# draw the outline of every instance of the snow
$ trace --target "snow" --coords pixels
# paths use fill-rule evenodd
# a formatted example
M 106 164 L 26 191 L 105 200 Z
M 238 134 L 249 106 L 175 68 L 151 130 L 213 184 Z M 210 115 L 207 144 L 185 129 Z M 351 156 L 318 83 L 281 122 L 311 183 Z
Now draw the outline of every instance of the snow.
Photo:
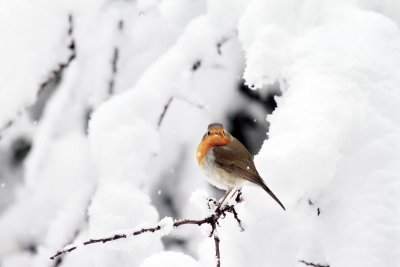
M 198 267 L 203 266 L 198 263 L 191 257 L 182 253 L 169 251 L 165 251 L 167 252 L 162 252 L 155 254 L 144 261 L 143 262 L 140 266 L 141 267 L 155 267 L 159 266 L 174 267 Z
M 251 114 L 248 124 L 268 122 L 270 131 L 256 134 L 265 141 L 254 159 L 258 172 L 288 210 L 283 211 L 270 196 L 257 186 L 244 186 L 243 201 L 235 207 L 246 231 L 242 231 L 231 214 L 227 214 L 217 229 L 220 242 L 222 266 L 306 266 L 301 261 L 333 266 L 400 266 L 400 194 L 400 4 L 396 1 L 246 0 L 84 1 L 58 1 L 40 0 L 34 4 L 25 0 L 0 2 L 0 165 L 0 265 L 4 267 L 25 266 L 53 266 L 50 256 L 68 244 L 79 244 L 83 241 L 160 225 L 162 230 L 107 243 L 80 247 L 62 258 L 61 266 L 215 266 L 215 247 L 208 224 L 173 227 L 174 221 L 180 219 L 200 219 L 211 215 L 215 206 L 209 199 L 218 199 L 224 194 L 210 187 L 195 160 L 196 147 L 210 122 L 223 122 L 229 129 L 233 124 L 232 115 L 242 110 Z M 282 95 L 275 97 L 277 108 L 268 117 L 263 108 L 237 89 L 242 80 L 263 97 L 280 88 Z M 74 40 L 76 57 L 44 90 L 40 87 L 71 54 L 70 42 Z M 24 137 L 33 147 L 17 165 L 12 160 L 16 153 L 14 143 Z
M 174 220 L 170 217 L 165 217 L 157 224 L 162 228 L 157 232 L 163 236 L 168 235 L 172 230 L 174 226 Z
M 258 87 L 268 82 L 285 79 L 284 95 L 278 101 L 278 108 L 268 120 L 271 124 L 269 139 L 256 157 L 256 164 L 269 185 L 288 208 L 284 217 L 271 201 L 268 210 L 253 205 L 268 201 L 260 194 L 245 194 L 249 208 L 256 209 L 255 221 L 273 217 L 278 219 L 257 227 L 250 223 L 245 235 L 239 235 L 233 244 L 245 244 L 260 235 L 269 236 L 269 242 L 263 248 L 264 254 L 260 255 L 247 251 L 253 265 L 262 260 L 267 264 L 282 266 L 291 266 L 299 259 L 307 258 L 313 261 L 338 266 L 374 266 L 395 264 L 399 259 L 395 252 L 399 246 L 397 235 L 382 240 L 374 237 L 390 235 L 399 220 L 398 216 L 387 218 L 389 209 L 398 210 L 398 202 L 393 197 L 393 189 L 398 187 L 399 133 L 398 100 L 399 71 L 396 66 L 400 61 L 399 44 L 400 38 L 398 26 L 388 18 L 374 12 L 368 12 L 348 3 L 309 5 L 301 6 L 303 12 L 298 12 L 298 6 L 292 5 L 293 17 L 269 16 L 269 14 L 286 14 L 291 1 L 253 1 L 241 19 L 239 30 L 246 52 L 246 69 L 244 76 L 247 82 Z M 314 219 L 306 219 L 305 212 L 314 207 L 307 204 L 310 198 L 321 211 L 320 218 L 313 212 Z M 313 21 L 306 15 L 311 12 L 317 18 Z M 262 12 L 264 17 L 256 16 L 254 12 Z M 235 255 L 236 247 L 227 253 Z M 242 266 L 239 258 L 235 266 Z M 293 25 L 294 18 L 298 18 L 298 23 Z M 381 255 L 381 251 L 385 251 L 386 257 Z
M 0 232 L 1 245 L 0 248 L 0 253 L 4 253 L 15 249 L 21 244 L 32 242 L 31 239 L 37 241 L 42 240 L 53 223 L 58 223 L 52 219 L 59 214 L 61 215 L 67 209 L 73 213 L 77 212 L 77 208 L 85 203 L 86 199 L 90 196 L 91 184 L 86 182 L 77 188 L 77 184 L 86 179 L 90 180 L 90 170 L 86 169 L 91 166 L 88 161 L 87 146 L 85 148 L 85 140 L 79 134 L 72 134 L 61 139 L 48 151 L 48 156 L 52 159 L 47 162 L 47 166 L 52 166 L 42 170 L 40 180 L 36 182 L 35 187 L 27 187 L 24 192 L 20 192 L 21 195 L 18 202 L 5 212 L 0 223 L 0 227 L 10 230 Z M 72 191 L 75 198 L 80 200 L 73 209 L 69 208 Z M 63 235 L 68 235 L 69 228 L 73 225 L 68 225 L 63 227 Z M 80 144 L 79 152 L 73 145 Z M 54 238 L 59 238 L 60 233 L 57 232 L 57 236 Z M 70 214 L 65 218 L 71 219 Z M 59 168 L 64 170 L 61 174 Z M 58 180 L 53 178 L 58 176 Z M 47 207 L 42 210 L 41 207 Z
M 190 202 L 197 206 L 197 208 L 199 208 L 200 209 L 203 216 L 208 216 L 212 214 L 213 213 L 212 209 L 209 208 L 208 203 L 209 205 L 208 200 L 211 199 L 208 192 L 204 189 L 198 189 L 191 193 Z

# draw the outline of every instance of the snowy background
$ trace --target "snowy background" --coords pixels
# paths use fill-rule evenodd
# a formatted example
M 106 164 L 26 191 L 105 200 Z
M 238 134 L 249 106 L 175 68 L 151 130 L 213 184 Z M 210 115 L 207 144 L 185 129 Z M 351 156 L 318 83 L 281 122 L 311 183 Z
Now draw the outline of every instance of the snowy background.
M 254 155 L 257 168 L 270 187 L 286 206 L 286 213 L 259 188 L 247 187 L 243 190 L 245 201 L 236 207 L 247 229 L 241 233 L 231 215 L 224 220 L 218 230 L 221 241 L 221 262 L 223 267 L 255 266 L 298 267 L 308 264 L 336 267 L 400 266 L 400 2 L 396 0 L 144 0 L 132 1 L 112 0 L 62 1 L 40 0 L 2 0 L 0 6 L 0 267 L 152 266 L 215 266 L 213 239 L 207 238 L 207 230 L 185 225 L 164 238 L 159 234 L 147 234 L 126 240 L 84 247 L 53 261 L 49 257 L 67 244 L 145 225 L 154 225 L 165 216 L 176 218 L 202 218 L 200 195 L 218 197 L 222 194 L 208 185 L 195 161 L 195 148 L 210 122 L 222 122 L 232 134 L 240 139 Z

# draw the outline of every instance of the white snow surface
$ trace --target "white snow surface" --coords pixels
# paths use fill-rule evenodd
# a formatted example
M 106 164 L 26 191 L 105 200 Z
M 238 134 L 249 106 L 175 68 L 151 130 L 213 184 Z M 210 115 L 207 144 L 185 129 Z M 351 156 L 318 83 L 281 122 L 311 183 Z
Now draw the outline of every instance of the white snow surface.
M 153 255 L 145 260 L 140 266 L 141 267 L 156 267 L 160 266 L 171 267 L 198 267 L 202 266 L 198 263 L 191 257 L 182 253 L 170 251 L 165 251 Z
M 264 119 L 271 124 L 263 145 L 254 161 L 261 176 L 286 207 L 285 212 L 260 188 L 248 185 L 243 188 L 244 201 L 235 207 L 246 230 L 241 232 L 231 213 L 221 220 L 218 229 L 222 267 L 259 266 L 306 266 L 302 261 L 320 265 L 361 267 L 400 266 L 400 82 L 400 5 L 398 1 L 352 0 L 222 0 L 60 1 L 40 0 L 35 2 L 6 0 L 0 3 L 0 159 L 2 166 L 0 173 L 0 267 L 55 266 L 49 257 L 68 244 L 160 225 L 162 230 L 102 244 L 83 246 L 64 256 L 59 266 L 141 266 L 216 266 L 214 240 L 208 237 L 210 226 L 185 225 L 173 230 L 174 219 L 199 219 L 211 215 L 207 200 L 213 194 L 195 160 L 195 150 L 208 124 L 215 121 L 227 122 L 231 113 L 241 107 L 254 114 L 254 122 Z M 268 93 L 268 85 L 278 82 L 283 95 L 276 97 L 277 107 L 268 117 L 238 95 L 237 87 L 242 78 L 248 86 L 262 94 Z M 21 167 L 9 163 L 13 141 L 22 136 L 32 141 L 32 148 Z M 43 92 L 39 88 L 69 56 L 71 39 L 75 41 L 76 57 L 64 70 L 58 80 Z M 36 119 L 32 110 L 39 107 L 44 110 Z M 68 15 L 72 18 L 72 32 L 68 33 Z
M 172 230 L 174 226 L 174 222 L 173 218 L 169 217 L 165 217 L 157 224 L 162 228 L 157 232 L 160 234 L 164 236 L 169 234 Z

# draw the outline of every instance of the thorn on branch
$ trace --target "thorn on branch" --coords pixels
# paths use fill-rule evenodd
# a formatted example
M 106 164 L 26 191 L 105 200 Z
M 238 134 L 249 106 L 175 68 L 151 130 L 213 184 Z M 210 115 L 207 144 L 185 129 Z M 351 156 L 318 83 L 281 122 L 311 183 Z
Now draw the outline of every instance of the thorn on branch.
M 310 262 L 308 262 L 303 260 L 299 260 L 299 262 L 305 264 L 306 266 L 321 267 L 330 267 L 330 265 L 323 265 Z

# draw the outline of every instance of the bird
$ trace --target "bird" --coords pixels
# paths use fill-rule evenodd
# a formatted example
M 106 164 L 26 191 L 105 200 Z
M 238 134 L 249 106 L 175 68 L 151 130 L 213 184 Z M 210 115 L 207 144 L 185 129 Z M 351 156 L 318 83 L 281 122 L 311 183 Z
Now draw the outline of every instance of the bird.
M 252 156 L 243 144 L 228 132 L 221 123 L 210 123 L 208 127 L 207 131 L 203 136 L 196 150 L 196 159 L 198 164 L 205 173 L 209 182 L 214 186 L 227 192 L 220 202 L 217 209 L 219 209 L 228 196 L 232 197 L 242 186 L 249 182 L 258 186 L 265 190 L 285 211 L 286 209 L 282 203 L 269 188 L 259 174 L 255 166 Z

